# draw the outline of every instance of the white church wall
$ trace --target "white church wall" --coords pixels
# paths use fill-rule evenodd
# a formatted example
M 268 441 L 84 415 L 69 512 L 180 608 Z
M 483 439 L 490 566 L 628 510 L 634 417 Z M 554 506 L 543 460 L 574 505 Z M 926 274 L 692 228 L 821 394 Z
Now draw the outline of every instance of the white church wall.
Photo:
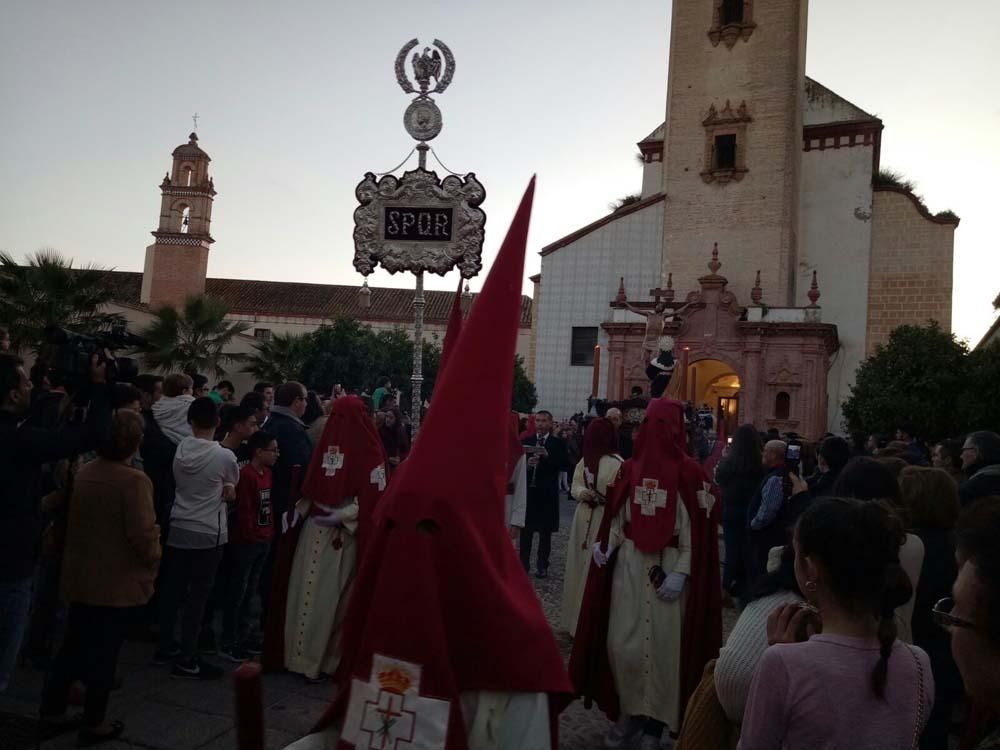
M 558 418 L 564 418 L 586 408 L 586 399 L 591 389 L 593 370 L 590 366 L 570 366 L 572 327 L 598 326 L 598 342 L 602 348 L 599 395 L 604 396 L 607 385 L 607 337 L 600 327 L 610 316 L 610 303 L 617 293 L 620 277 L 624 277 L 627 296 L 633 300 L 648 300 L 648 290 L 660 284 L 663 214 L 663 201 L 645 208 L 612 221 L 570 244 L 542 257 L 542 291 L 538 308 L 538 338 L 536 352 L 535 382 L 539 398 L 539 408 L 548 409 Z
M 802 153 L 798 271 L 796 305 L 807 305 L 813 270 L 817 271 L 823 322 L 837 324 L 841 349 L 834 357 L 828 377 L 828 429 L 832 432 L 842 432 L 842 403 L 849 395 L 849 388 L 865 352 L 871 236 L 872 198 L 871 178 L 873 153 L 871 147 L 855 146 L 836 149 L 814 150 Z M 769 292 L 765 288 L 763 297 L 766 303 Z

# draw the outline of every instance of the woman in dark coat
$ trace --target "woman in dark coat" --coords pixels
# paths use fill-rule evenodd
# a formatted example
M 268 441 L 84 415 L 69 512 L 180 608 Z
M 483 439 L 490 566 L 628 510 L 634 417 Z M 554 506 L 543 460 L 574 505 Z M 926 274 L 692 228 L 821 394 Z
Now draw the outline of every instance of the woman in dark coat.
M 715 480 L 722 491 L 723 507 L 722 518 L 725 548 L 725 562 L 723 578 L 723 589 L 736 599 L 745 599 L 751 582 L 748 578 L 748 511 L 750 503 L 763 478 L 762 454 L 758 433 L 752 425 L 746 424 L 736 430 L 727 454 L 720 462 L 716 470 Z
M 387 462 L 386 468 L 387 478 L 391 478 L 392 475 L 409 453 L 410 447 L 410 440 L 405 428 L 400 410 L 394 407 L 384 413 L 384 421 L 379 428 L 379 432 L 385 453 Z
M 913 643 L 927 653 L 931 663 L 935 685 L 935 703 L 922 737 L 920 748 L 947 748 L 949 727 L 953 709 L 963 694 L 963 685 L 951 652 L 950 634 L 933 621 L 932 610 L 936 602 L 951 595 L 953 582 L 958 574 L 952 533 L 960 512 L 958 485 L 945 469 L 907 466 L 900 474 L 902 504 L 909 530 L 920 538 L 924 546 L 924 554 L 912 618 Z

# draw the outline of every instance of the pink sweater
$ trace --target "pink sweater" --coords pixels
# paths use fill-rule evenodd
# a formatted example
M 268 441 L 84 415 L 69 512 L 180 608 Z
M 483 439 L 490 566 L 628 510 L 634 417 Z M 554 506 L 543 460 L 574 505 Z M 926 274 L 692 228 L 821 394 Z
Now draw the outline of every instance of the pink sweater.
M 884 699 L 876 698 L 870 684 L 870 675 L 879 658 L 878 641 L 830 635 L 816 635 L 806 643 L 772 646 L 764 653 L 757 666 L 743 720 L 739 750 L 907 750 L 911 748 L 918 717 L 918 669 L 914 654 L 921 661 L 923 676 L 923 708 L 921 732 L 933 705 L 934 685 L 928 657 L 922 650 L 897 641 L 889 661 L 888 675 Z

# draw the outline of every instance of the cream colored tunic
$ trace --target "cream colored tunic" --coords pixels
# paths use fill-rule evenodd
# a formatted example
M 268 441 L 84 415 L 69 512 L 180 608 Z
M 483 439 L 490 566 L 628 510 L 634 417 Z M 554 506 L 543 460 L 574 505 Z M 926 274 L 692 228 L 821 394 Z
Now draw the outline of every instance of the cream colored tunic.
M 571 493 L 578 502 L 569 536 L 562 598 L 561 621 L 562 629 L 574 636 L 592 559 L 592 548 L 603 520 L 605 509 L 603 503 L 607 496 L 607 487 L 614 479 L 623 461 L 619 456 L 608 455 L 600 459 L 596 488 L 601 497 L 597 498 L 602 504 L 595 508 L 580 500 L 589 492 L 585 477 L 586 468 L 582 460 L 578 463 L 574 474 Z M 618 544 L 613 539 L 611 544 Z
M 647 554 L 637 550 L 631 540 L 625 539 L 620 548 L 613 575 L 608 640 L 608 652 L 622 711 L 631 716 L 644 716 L 663 722 L 676 729 L 679 725 L 680 673 L 680 649 L 687 585 L 678 602 L 668 603 L 657 598 L 648 574 L 650 567 L 659 564 L 666 573 L 675 572 L 690 574 L 691 556 L 690 520 L 683 502 L 677 501 L 675 532 L 678 537 L 678 548 L 665 547 L 660 554 Z M 622 522 L 630 522 L 635 503 L 630 499 L 613 523 L 621 536 Z
M 321 527 L 307 517 L 297 545 L 289 584 L 285 626 L 285 666 L 290 671 L 314 678 L 322 674 L 333 674 L 340 662 L 339 642 L 351 587 L 355 576 L 357 548 L 355 538 L 359 507 L 355 497 L 338 507 L 345 512 L 344 528 L 338 529 Z M 300 500 L 296 507 L 304 517 L 308 514 L 311 504 L 308 500 Z M 337 550 L 332 543 L 339 533 L 341 547 Z
M 548 697 L 545 693 L 512 693 L 472 691 L 461 694 L 461 701 L 467 729 L 469 750 L 551 750 Z M 336 750 L 339 734 L 338 729 L 332 728 L 322 732 L 307 736 L 288 746 L 285 750 Z M 419 738 L 414 738 L 414 742 L 405 746 L 417 750 L 431 750 L 432 745 L 419 743 Z

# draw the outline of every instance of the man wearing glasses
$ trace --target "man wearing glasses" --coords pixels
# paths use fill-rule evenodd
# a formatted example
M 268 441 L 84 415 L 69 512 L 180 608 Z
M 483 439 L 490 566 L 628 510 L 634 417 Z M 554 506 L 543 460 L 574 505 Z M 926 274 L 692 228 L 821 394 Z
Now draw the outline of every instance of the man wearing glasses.
M 979 501 L 961 517 L 956 527 L 957 556 L 960 567 L 958 576 L 953 588 L 953 598 L 942 599 L 935 606 L 933 612 L 936 621 L 951 632 L 953 655 L 968 694 L 979 709 L 992 716 L 1000 716 L 1000 544 L 1000 499 L 992 498 Z M 995 723 L 985 728 L 976 750 L 1000 750 L 1000 724 Z
M 969 434 L 964 443 L 961 454 L 962 468 L 968 479 L 960 486 L 960 497 L 963 507 L 967 507 L 979 498 L 996 495 L 1000 495 L 1000 435 L 986 430 Z

